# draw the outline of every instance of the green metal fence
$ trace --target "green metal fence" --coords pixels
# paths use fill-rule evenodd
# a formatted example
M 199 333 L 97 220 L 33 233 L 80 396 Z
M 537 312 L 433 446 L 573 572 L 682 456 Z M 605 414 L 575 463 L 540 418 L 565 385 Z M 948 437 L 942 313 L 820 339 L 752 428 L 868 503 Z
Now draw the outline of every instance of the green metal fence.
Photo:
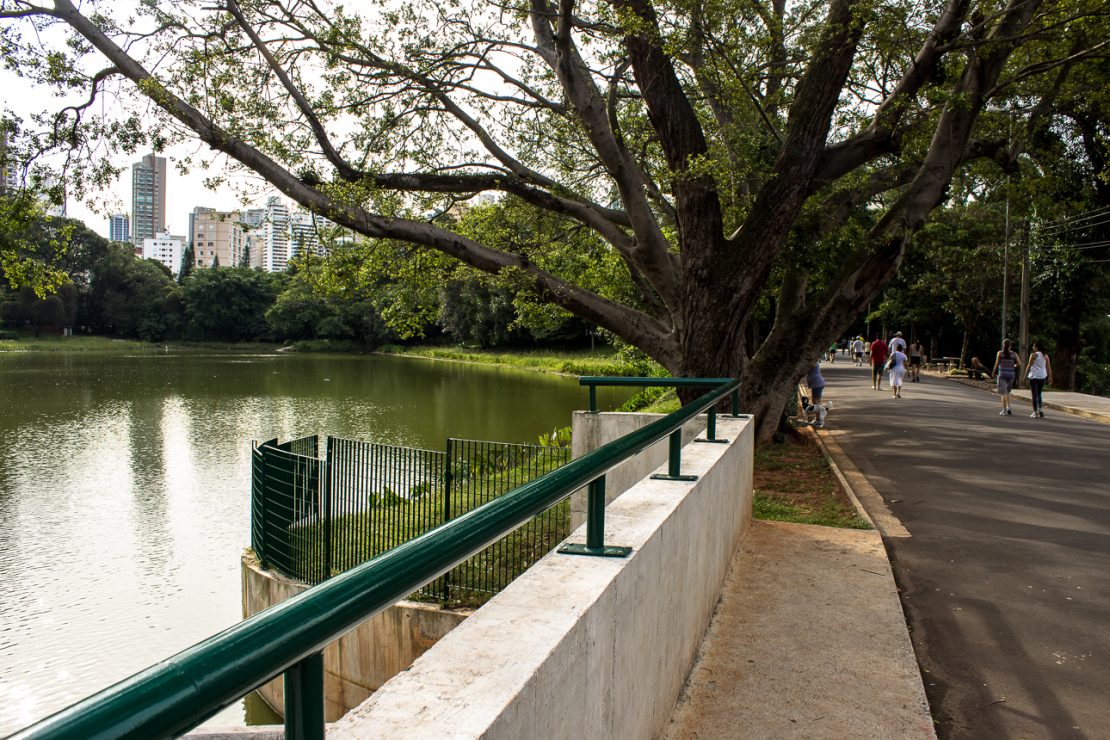
M 308 437 L 279 444 L 274 439 L 252 447 L 252 547 L 264 566 L 314 585 L 366 561 L 568 462 L 570 450 L 544 446 L 456 439 L 448 439 L 443 452 L 327 437 L 325 456 L 317 457 L 318 438 Z M 456 605 L 479 606 L 569 535 L 569 507 L 564 501 L 418 591 L 413 597 Z
M 67 740 L 71 738 L 160 738 L 181 735 L 273 677 L 285 675 L 285 737 L 324 740 L 323 648 L 342 634 L 470 558 L 584 486 L 590 486 L 586 544 L 578 552 L 591 555 L 608 555 L 611 548 L 604 545 L 604 484 L 606 472 L 665 437 L 676 438 L 684 424 L 708 409 L 712 421 L 716 405 L 739 388 L 739 380 L 728 380 L 704 396 L 665 417 L 609 443 L 393 549 L 199 643 L 15 734 L 16 740 Z M 667 477 L 684 481 L 693 476 L 670 476 L 681 469 L 680 448 L 671 445 Z M 707 442 L 723 441 L 707 433 Z

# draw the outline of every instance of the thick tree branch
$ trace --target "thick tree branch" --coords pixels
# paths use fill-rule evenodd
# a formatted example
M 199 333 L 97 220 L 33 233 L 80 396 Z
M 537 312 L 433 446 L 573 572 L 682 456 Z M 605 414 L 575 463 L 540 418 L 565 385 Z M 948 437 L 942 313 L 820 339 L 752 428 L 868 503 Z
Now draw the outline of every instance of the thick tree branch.
M 325 215 L 337 224 L 373 238 L 396 239 L 438 250 L 483 271 L 495 274 L 510 268 L 519 269 L 529 276 L 533 289 L 546 299 L 609 330 L 660 358 L 676 358 L 678 349 L 670 328 L 642 313 L 604 298 L 541 269 L 521 256 L 499 251 L 428 223 L 387 217 L 371 213 L 360 207 L 343 203 L 306 185 L 271 158 L 220 128 L 199 111 L 171 92 L 76 9 L 70 0 L 57 0 L 55 10 L 48 13 L 63 20 L 101 52 L 154 103 L 194 132 L 213 149 L 223 152 L 257 173 L 286 195 L 315 213 Z
M 361 178 L 363 174 L 346 161 L 332 143 L 323 124 L 302 92 L 244 15 L 237 0 L 225 0 L 227 10 L 234 17 L 240 28 L 251 41 L 255 49 L 263 58 L 272 72 L 276 75 L 307 121 L 326 158 L 331 162 L 342 179 L 353 182 Z
M 637 246 L 629 257 L 653 286 L 679 323 L 680 290 L 677 278 L 679 271 L 677 259 L 670 253 L 670 246 L 658 223 L 648 198 L 650 180 L 619 143 L 610 126 L 605 99 L 595 85 L 588 69 L 569 35 L 560 37 L 552 29 L 552 20 L 556 15 L 546 0 L 531 0 L 531 19 L 539 53 L 555 73 L 586 132 L 587 136 L 617 187 L 637 237 Z

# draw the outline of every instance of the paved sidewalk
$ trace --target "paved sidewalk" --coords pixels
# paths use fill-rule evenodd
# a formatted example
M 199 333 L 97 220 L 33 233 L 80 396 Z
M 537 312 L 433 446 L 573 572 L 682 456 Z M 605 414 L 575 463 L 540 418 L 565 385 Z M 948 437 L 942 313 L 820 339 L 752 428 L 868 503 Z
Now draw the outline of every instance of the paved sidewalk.
M 878 532 L 843 529 L 755 520 L 735 559 L 717 610 L 666 736 L 667 740 L 707 740 L 713 738 L 935 738 L 932 721 L 885 550 Z
M 1055 410 L 1100 422 L 1110 424 L 1110 398 L 1066 391 L 1046 391 L 1043 395 L 1045 409 Z M 933 377 L 944 378 L 993 393 L 994 385 L 993 381 L 977 381 L 966 378 L 929 373 Z M 1022 410 L 1029 411 L 1031 400 L 1030 390 L 1017 388 L 1012 394 L 1014 401 L 1013 407 L 1015 414 Z
M 836 405 L 829 432 L 879 495 L 879 500 L 912 536 L 884 538 L 891 557 L 939 734 L 950 740 L 989 738 L 1108 738 L 1110 715 L 1106 686 L 1110 686 L 1110 618 L 1110 484 L 1110 425 L 1104 424 L 1106 400 L 1078 394 L 1046 393 L 1046 419 L 1030 419 L 1028 401 L 1015 400 L 1013 416 L 999 416 L 999 398 L 982 385 L 930 375 L 905 387 L 902 400 L 872 390 L 865 372 L 839 367 L 823 372 Z

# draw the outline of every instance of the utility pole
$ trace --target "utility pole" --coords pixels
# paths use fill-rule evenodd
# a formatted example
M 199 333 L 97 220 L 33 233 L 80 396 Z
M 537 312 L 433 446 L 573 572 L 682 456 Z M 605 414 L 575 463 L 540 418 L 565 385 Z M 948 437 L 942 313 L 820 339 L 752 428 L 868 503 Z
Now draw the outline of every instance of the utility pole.
M 1030 223 L 1026 220 L 1023 225 L 1022 244 L 1022 270 L 1020 302 L 1019 352 L 1023 369 L 1025 365 L 1029 355 L 1029 333 L 1028 329 L 1029 311 L 1029 304 L 1030 270 L 1029 263 Z
M 1006 194 L 1005 209 L 1004 242 L 1003 280 L 1002 291 L 1001 326 L 1001 339 L 1000 343 L 1006 339 L 1007 335 L 1008 261 L 1008 248 L 1011 237 L 1010 208 L 1010 201 L 1009 190 L 1010 178 L 1007 174 L 1006 181 Z

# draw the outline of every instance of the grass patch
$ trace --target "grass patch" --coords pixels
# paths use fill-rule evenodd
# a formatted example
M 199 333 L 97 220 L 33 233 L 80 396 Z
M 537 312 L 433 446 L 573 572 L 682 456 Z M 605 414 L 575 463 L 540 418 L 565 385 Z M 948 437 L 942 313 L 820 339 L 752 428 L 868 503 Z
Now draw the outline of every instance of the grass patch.
M 628 377 L 663 374 L 661 368 L 657 364 L 644 361 L 631 361 L 621 356 L 618 351 L 608 346 L 595 350 L 522 350 L 510 352 L 474 348 L 418 346 L 414 347 L 389 347 L 387 351 L 403 355 L 523 368 L 556 373 L 580 376 L 615 376 Z
M 789 439 L 785 442 L 756 450 L 754 464 L 754 480 L 753 515 L 760 519 L 859 529 L 871 529 L 870 525 L 856 513 L 820 450 L 816 445 Z
M 23 337 L 16 339 L 0 339 L 0 352 L 86 352 L 109 353 L 162 353 L 168 350 L 179 351 L 206 351 L 210 350 L 254 352 L 272 352 L 279 346 L 271 343 L 173 342 L 157 343 L 88 335 L 65 337 L 59 336 Z

